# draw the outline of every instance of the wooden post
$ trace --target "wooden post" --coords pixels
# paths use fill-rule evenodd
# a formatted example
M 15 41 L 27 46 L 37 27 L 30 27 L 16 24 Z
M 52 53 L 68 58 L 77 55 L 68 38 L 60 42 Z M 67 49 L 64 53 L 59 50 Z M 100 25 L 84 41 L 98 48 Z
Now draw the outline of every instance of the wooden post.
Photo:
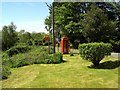
M 53 53 L 55 53 L 55 38 L 54 25 L 54 1 L 52 4 L 52 22 L 53 34 Z

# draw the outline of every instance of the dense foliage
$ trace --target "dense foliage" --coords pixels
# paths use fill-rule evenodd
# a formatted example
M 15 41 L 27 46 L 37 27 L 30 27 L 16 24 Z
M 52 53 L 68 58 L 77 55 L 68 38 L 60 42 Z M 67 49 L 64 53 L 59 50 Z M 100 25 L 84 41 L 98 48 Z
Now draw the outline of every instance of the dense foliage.
M 48 54 L 48 49 L 46 47 L 42 46 L 32 46 L 30 51 L 29 49 L 30 48 L 21 45 L 21 46 L 19 45 L 17 46 L 15 46 L 11 48 L 2 54 L 2 62 L 3 68 L 2 75 L 2 79 L 5 79 L 10 75 L 11 71 L 10 73 L 10 68 L 16 68 L 28 65 L 35 64 L 54 64 L 61 63 L 63 61 L 63 57 L 61 53 L 52 54 Z M 9 57 L 9 54 L 6 54 L 9 52 L 11 54 L 15 54 L 17 55 L 13 55 Z M 16 51 L 19 51 L 19 50 L 21 51 L 16 53 Z M 29 50 L 28 52 L 25 51 Z M 21 52 L 22 50 L 22 54 Z
M 79 41 L 80 43 L 93 42 L 107 42 L 111 39 L 118 40 L 120 39 L 119 37 L 120 29 L 120 2 L 55 2 L 53 3 L 54 7 L 54 20 L 55 20 L 54 24 L 56 32 L 57 33 L 58 31 L 60 35 L 58 36 L 62 36 L 64 35 L 70 38 L 70 41 L 73 45 L 73 47 L 77 47 L 79 46 L 75 46 L 75 40 Z M 51 23 L 52 15 L 52 5 L 48 5 L 50 12 L 50 14 L 45 20 L 46 27 L 48 27 L 48 30 L 51 31 L 52 26 L 51 28 L 52 21 Z M 57 35 L 56 33 L 56 37 L 58 37 Z
M 112 43 L 113 48 L 113 52 L 115 52 L 120 53 L 120 40 L 118 41 L 110 40 L 111 45 Z
M 1 72 L 2 78 L 0 78 L 1 79 L 7 79 L 8 77 L 11 73 L 10 68 L 6 65 L 2 65 L 2 74 Z
M 100 43 L 96 43 L 80 44 L 79 47 L 80 54 L 83 58 L 91 61 L 95 65 L 93 66 L 98 66 L 100 61 L 107 55 L 109 55 L 111 51 L 111 47 L 113 46 L 113 51 L 116 52 L 120 52 L 120 2 L 68 2 L 55 2 L 53 3 L 54 7 L 55 33 L 56 41 L 58 40 L 59 41 L 62 35 L 63 36 L 67 36 L 72 44 L 74 48 L 77 48 L 79 43 L 94 42 L 106 42 L 106 43 L 110 42 L 111 44 Z M 7 26 L 3 26 L 2 31 L 0 34 L 0 38 L 2 41 L 2 51 L 3 49 L 4 53 L 2 56 L 3 62 L 1 62 L 3 66 L 3 70 L 2 68 L 3 73 L 2 77 L 3 79 L 7 78 L 10 73 L 10 68 L 14 68 L 32 64 L 38 64 L 45 63 L 47 64 L 54 63 L 54 64 L 63 62 L 62 61 L 62 55 L 63 54 L 59 53 L 48 55 L 48 50 L 45 46 L 49 44 L 53 45 L 52 44 L 52 26 L 51 28 L 52 21 L 51 23 L 52 15 L 52 5 L 48 5 L 50 11 L 50 15 L 45 19 L 45 24 L 46 24 L 45 28 L 49 31 L 49 34 L 31 32 L 33 33 L 25 32 L 25 30 L 21 30 L 20 32 L 16 32 L 16 27 L 12 22 L 11 24 Z M 49 47 L 49 53 L 53 53 L 53 51 L 51 47 Z M 44 40 L 44 36 L 45 37 L 49 37 L 49 40 Z M 20 45 L 20 43 L 24 43 L 24 45 Z M 71 51 L 70 55 L 72 56 L 73 54 Z M 15 44 L 18 43 L 18 45 Z
M 4 50 L 4 51 L 15 45 L 15 44 L 18 40 L 16 33 L 15 34 L 16 26 L 12 23 L 8 26 L 4 26 L 2 29 L 2 50 Z
M 21 43 L 25 43 L 29 45 L 44 45 L 44 39 L 43 41 L 44 36 L 50 36 L 50 35 L 43 33 L 39 33 L 31 32 L 33 33 L 25 32 L 25 30 L 21 30 L 20 32 L 17 32 L 19 41 Z
M 93 64 L 94 66 L 98 66 L 100 61 L 106 56 L 111 54 L 112 49 L 112 45 L 108 43 L 88 43 L 84 44 L 80 44 L 79 47 L 79 52 L 81 57 L 86 60 L 90 60 Z
M 10 56 L 11 57 L 12 56 L 19 53 L 23 53 L 31 49 L 30 48 L 30 47 L 24 44 L 21 44 L 14 46 L 9 49 L 6 51 L 9 57 Z
M 2 62 L 1 60 L 2 66 L 2 72 L 0 72 L 0 73 L 2 76 L 1 75 L 2 78 L 0 79 L 7 79 L 10 74 L 11 74 L 10 67 L 9 57 L 8 57 L 7 53 L 3 52 L 1 54 L 2 58 Z
M 81 20 L 81 24 L 83 28 L 83 31 L 82 32 L 85 38 L 86 37 L 88 41 L 89 42 L 107 42 L 111 39 L 112 39 L 115 34 L 115 25 L 116 23 L 108 19 L 107 13 L 106 15 L 104 12 L 104 11 L 98 8 L 93 4 L 92 3 L 91 10 L 85 15 L 83 20 Z

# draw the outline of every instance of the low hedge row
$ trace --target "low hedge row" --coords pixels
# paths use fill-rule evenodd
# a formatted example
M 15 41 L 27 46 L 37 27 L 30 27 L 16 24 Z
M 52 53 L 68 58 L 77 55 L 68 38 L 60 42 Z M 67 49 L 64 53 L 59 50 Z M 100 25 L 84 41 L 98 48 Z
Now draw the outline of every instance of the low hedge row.
M 15 68 L 16 68 L 28 65 L 35 64 L 55 64 L 63 62 L 62 61 L 62 54 L 61 53 L 57 53 L 55 54 L 49 55 L 45 53 L 41 53 L 39 54 L 34 55 L 36 54 L 32 55 L 34 56 L 26 55 L 27 56 L 21 55 L 16 55 L 15 57 L 11 57 L 9 61 L 11 63 L 10 67 Z M 20 57 L 22 58 L 19 58 Z
M 17 45 L 10 48 L 10 49 L 6 51 L 8 55 L 8 56 L 12 57 L 14 55 L 19 53 L 23 53 L 31 49 L 30 48 L 30 47 L 26 45 Z
M 10 68 L 8 66 L 4 65 L 2 65 L 2 74 L 1 72 L 2 78 L 0 78 L 1 79 L 7 79 L 8 77 L 11 73 Z
M 8 56 L 6 53 L 3 53 L 2 56 L 2 73 L 1 71 L 0 75 L 2 75 L 0 79 L 7 79 L 7 77 L 11 74 L 10 67 L 11 64 Z
M 8 56 L 7 53 L 4 53 L 2 56 L 3 59 L 2 60 L 3 69 L 2 70 L 2 79 L 5 79 L 10 75 L 11 71 L 10 73 L 10 68 L 16 68 L 28 65 L 35 64 L 54 64 L 61 63 L 63 59 L 63 55 L 61 53 L 49 54 L 48 53 L 48 49 L 45 47 L 41 47 L 36 49 L 34 48 L 32 48 L 29 52 L 25 53 L 20 53 L 15 55 L 11 57 Z
M 101 43 L 103 42 L 99 43 L 95 42 L 97 43 L 90 43 L 80 44 L 78 48 L 79 48 L 79 52 L 81 57 L 86 60 L 90 60 L 93 64 L 93 66 L 96 66 L 94 67 L 98 66 L 100 61 L 106 56 L 111 54 L 112 49 L 112 45 L 108 43 Z

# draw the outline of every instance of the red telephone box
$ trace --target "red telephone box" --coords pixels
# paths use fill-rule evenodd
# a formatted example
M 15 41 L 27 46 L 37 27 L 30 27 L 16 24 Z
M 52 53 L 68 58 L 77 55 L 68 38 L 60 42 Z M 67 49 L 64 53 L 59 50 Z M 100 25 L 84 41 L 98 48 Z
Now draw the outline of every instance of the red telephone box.
M 69 52 L 69 39 L 66 37 L 62 37 L 61 40 L 61 52 L 64 54 L 68 54 Z

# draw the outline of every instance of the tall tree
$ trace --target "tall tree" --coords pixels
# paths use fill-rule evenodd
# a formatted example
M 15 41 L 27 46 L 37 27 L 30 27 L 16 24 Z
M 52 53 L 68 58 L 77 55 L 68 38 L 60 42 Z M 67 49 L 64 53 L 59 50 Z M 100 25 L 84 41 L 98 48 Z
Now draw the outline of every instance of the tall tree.
M 91 10 L 85 15 L 83 20 L 81 22 L 83 29 L 82 34 L 83 32 L 84 38 L 85 36 L 88 40 L 88 42 L 99 42 L 104 41 L 102 42 L 107 42 L 111 39 L 112 39 L 115 32 L 115 25 L 116 23 L 108 19 L 107 13 L 106 15 L 103 10 L 98 8 L 99 7 L 94 6 L 96 5 L 94 4 L 91 5 Z
M 82 43 L 84 39 L 82 38 L 84 38 L 81 32 L 80 33 L 81 27 L 79 21 L 81 20 L 83 16 L 82 17 L 83 12 L 84 14 L 86 9 L 84 6 L 85 6 L 85 3 L 75 3 L 69 2 L 71 3 L 66 2 L 68 3 L 63 2 L 59 3 L 55 2 L 57 3 L 54 3 L 54 10 L 55 14 L 54 12 L 55 22 L 55 29 L 56 33 L 60 33 L 63 37 L 64 35 L 68 37 L 69 37 L 71 43 L 74 44 L 75 39 L 79 39 Z M 50 11 L 49 19 L 48 17 L 45 19 L 46 20 L 44 21 L 48 23 L 44 23 L 47 24 L 48 28 L 51 24 L 51 8 Z
M 16 27 L 13 23 L 12 21 L 11 24 L 8 26 L 3 26 L 2 31 L 2 50 L 7 50 L 8 49 L 15 44 L 18 40 L 18 39 L 15 29 L 16 31 Z
M 84 17 L 86 18 L 89 13 L 89 11 L 90 11 L 92 7 L 91 6 L 92 4 L 96 4 L 95 5 L 100 12 L 100 13 L 96 11 L 95 12 L 97 13 L 93 13 L 98 15 L 95 16 L 100 16 L 99 14 L 102 14 L 100 15 L 107 18 L 104 20 L 107 20 L 109 24 L 106 25 L 106 26 L 103 25 L 98 22 L 98 23 L 103 26 L 101 26 L 101 29 L 106 27 L 110 24 L 110 25 L 114 26 L 115 24 L 116 23 L 117 23 L 117 27 L 116 25 L 117 31 L 117 37 L 115 37 L 116 39 L 119 35 L 118 36 L 119 28 L 119 16 L 120 14 L 118 13 L 120 9 L 119 8 L 120 5 L 118 3 L 112 2 L 82 2 L 59 2 L 54 3 L 54 8 L 55 12 L 54 10 L 55 24 L 55 28 L 56 32 L 58 32 L 60 28 L 60 34 L 63 36 L 64 35 L 69 37 L 72 44 L 76 44 L 73 42 L 76 40 L 80 40 L 81 44 L 82 42 L 86 42 L 86 37 L 83 33 L 85 32 L 84 29 L 85 28 L 87 27 L 85 25 L 84 28 L 81 22 L 84 18 Z M 52 13 L 51 12 L 51 6 L 49 6 L 50 14 L 45 20 L 45 24 L 49 27 L 51 27 L 51 19 L 52 21 L 51 17 Z M 106 40 L 105 39 L 103 40 L 102 38 L 102 41 L 105 41 L 109 39 L 110 39 L 111 35 L 110 33 L 109 31 L 109 35 L 106 36 Z M 114 32 L 116 29 L 113 27 Z M 92 37 L 96 38 L 96 36 L 91 37 L 94 38 Z M 93 14 L 93 19 L 94 19 L 94 15 Z M 96 41 L 98 40 L 94 40 L 92 41 Z M 99 18 L 98 17 L 99 22 L 101 19 L 99 21 Z M 92 18 L 92 13 L 91 16 Z M 87 20 L 86 23 L 87 25 Z M 93 10 L 95 10 L 94 8 Z
M 116 7 L 115 11 L 117 24 L 116 25 L 116 39 L 115 37 L 116 41 L 119 40 L 120 40 L 120 1 L 114 4 L 115 8 Z

